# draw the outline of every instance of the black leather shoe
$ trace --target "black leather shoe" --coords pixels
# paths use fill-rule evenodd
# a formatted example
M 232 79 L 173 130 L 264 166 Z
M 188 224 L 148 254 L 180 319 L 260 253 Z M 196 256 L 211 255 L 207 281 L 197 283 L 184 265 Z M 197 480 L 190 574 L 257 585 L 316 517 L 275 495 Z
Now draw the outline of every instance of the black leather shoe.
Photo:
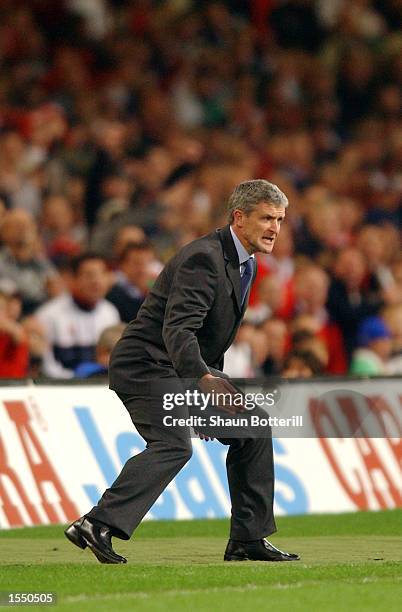
M 224 561 L 243 561 L 247 560 L 276 562 L 287 561 L 294 561 L 300 559 L 299 555 L 285 552 L 278 549 L 265 539 L 248 542 L 242 542 L 233 540 L 229 540 L 226 549 L 224 557 Z
M 88 546 L 101 563 L 118 564 L 127 563 L 127 559 L 117 554 L 113 549 L 111 543 L 111 532 L 109 527 L 100 523 L 95 523 L 85 517 L 81 517 L 69 526 L 64 532 L 67 538 L 78 547 L 84 549 Z
M 83 519 L 81 518 L 70 525 L 64 532 L 67 538 L 78 547 L 84 550 L 87 546 L 87 542 L 83 539 L 79 533 L 78 527 Z

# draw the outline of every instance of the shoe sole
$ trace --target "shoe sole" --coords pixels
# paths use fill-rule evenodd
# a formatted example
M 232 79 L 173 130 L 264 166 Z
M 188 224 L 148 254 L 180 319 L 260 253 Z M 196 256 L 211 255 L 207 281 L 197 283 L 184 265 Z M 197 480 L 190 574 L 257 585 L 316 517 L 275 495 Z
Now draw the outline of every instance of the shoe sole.
M 296 561 L 300 560 L 300 556 L 299 558 L 293 558 L 271 559 L 251 559 L 248 557 L 242 557 L 234 555 L 228 556 L 224 555 L 224 561 L 233 561 L 237 562 L 244 561 L 250 561 L 271 562 L 275 563 L 282 562 L 287 562 Z
M 225 555 L 224 557 L 224 561 L 247 561 L 250 559 L 247 557 L 242 557 L 234 555 L 230 555 L 230 556 Z
M 100 563 L 105 564 L 126 564 L 127 562 L 126 558 L 121 558 L 121 560 L 115 559 L 117 558 L 108 557 L 106 556 L 97 549 L 92 543 L 87 540 L 85 540 L 86 545 L 88 546 L 91 551 Z

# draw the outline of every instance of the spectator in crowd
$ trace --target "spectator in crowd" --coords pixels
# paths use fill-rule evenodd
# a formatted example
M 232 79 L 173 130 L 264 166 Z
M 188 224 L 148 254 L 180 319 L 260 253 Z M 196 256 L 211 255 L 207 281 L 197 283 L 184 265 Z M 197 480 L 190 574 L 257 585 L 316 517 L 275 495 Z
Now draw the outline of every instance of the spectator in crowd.
M 90 228 L 94 225 L 97 215 L 103 204 L 120 195 L 122 190 L 121 187 L 122 181 L 118 181 L 121 168 L 124 162 L 127 132 L 127 126 L 119 121 L 113 120 L 110 121 L 106 120 L 98 122 L 96 132 L 96 150 L 94 160 L 89 172 L 86 199 L 86 218 Z M 124 196 L 128 196 L 128 194 L 123 186 Z M 127 207 L 129 202 L 128 198 L 123 206 Z M 111 177 L 115 177 L 118 180 L 113 181 Z
M 70 258 L 79 254 L 86 242 L 86 231 L 84 227 L 76 222 L 73 209 L 70 202 L 65 196 L 59 195 L 51 195 L 44 199 L 40 219 L 40 231 L 47 255 L 50 259 L 57 262 L 60 258 Z
M 255 373 L 255 357 L 252 350 L 255 333 L 255 326 L 244 319 L 237 333 L 234 341 L 225 354 L 224 371 L 230 378 L 252 378 Z
M 392 349 L 391 334 L 389 329 L 382 318 L 378 316 L 373 316 L 363 320 L 359 326 L 357 336 L 359 348 L 354 351 L 350 368 L 350 374 L 365 376 L 386 374 L 389 373 L 388 362 Z
M 2 140 L 2 145 L 0 155 L 0 189 L 9 209 L 20 208 L 35 217 L 36 217 L 40 209 L 41 203 L 41 192 L 40 185 L 42 176 L 42 170 L 40 165 L 43 160 L 41 154 L 38 150 L 39 158 L 32 148 L 27 147 L 21 134 L 14 129 L 10 129 L 4 133 Z
M 105 177 L 103 191 L 109 196 L 100 208 L 97 215 L 96 221 L 91 234 L 91 249 L 98 250 L 106 247 L 109 250 L 114 247 L 115 238 L 121 228 L 130 227 L 137 227 L 137 236 L 132 238 L 133 241 L 144 240 L 145 236 L 143 229 L 139 227 L 140 215 L 139 211 L 131 206 L 131 190 L 129 177 L 117 175 Z
M 139 227 L 135 225 L 124 225 L 118 229 L 114 236 L 113 241 L 113 258 L 115 261 L 119 261 L 123 252 L 128 244 L 137 244 L 145 242 L 146 238 L 144 231 Z
M 282 370 L 287 348 L 288 340 L 288 332 L 286 323 L 282 320 L 278 318 L 270 318 L 260 325 L 260 330 L 265 336 L 265 350 L 261 347 L 263 358 L 259 360 L 261 372 L 267 376 L 279 374 Z M 258 341 L 263 345 L 264 342 Z
M 118 310 L 121 320 L 127 323 L 136 317 L 137 313 L 149 290 L 155 278 L 154 271 L 154 264 L 155 258 L 152 246 L 147 242 L 137 243 L 129 243 L 124 249 L 121 255 L 115 275 L 116 281 L 106 295 L 106 299 L 112 303 Z
M 400 257 L 394 261 L 391 267 L 392 274 L 395 291 L 395 304 L 402 304 L 402 257 Z
M 0 378 L 24 378 L 28 373 L 29 353 L 27 340 L 24 328 L 19 321 L 22 307 L 21 300 L 12 281 L 7 282 L 4 278 L 0 284 Z
M 376 293 L 372 296 L 365 287 L 368 272 L 366 262 L 361 251 L 354 247 L 349 247 L 338 252 L 335 259 L 332 279 L 329 290 L 327 305 L 331 317 L 339 326 L 342 331 L 346 350 L 349 358 L 356 346 L 356 335 L 358 326 L 361 321 L 369 316 L 377 314 L 383 304 L 382 298 Z
M 105 328 L 101 334 L 96 345 L 95 356 L 95 360 L 80 363 L 75 369 L 74 374 L 75 378 L 88 378 L 103 377 L 107 376 L 110 357 L 113 349 L 115 345 L 120 338 L 125 328 L 125 323 L 119 323 L 106 328 Z
M 250 299 L 250 313 L 257 322 L 269 314 L 291 324 L 300 311 L 294 308 L 295 271 L 307 260 L 331 275 L 327 306 L 328 324 L 340 326 L 348 362 L 356 346 L 356 331 L 363 318 L 377 314 L 384 305 L 402 304 L 402 284 L 399 266 L 402 212 L 400 193 L 401 90 L 400 15 L 393 0 L 381 2 L 277 1 L 251 3 L 141 2 L 61 2 L 55 12 L 50 1 L 0 2 L 0 225 L 7 223 L 1 233 L 0 276 L 14 280 L 22 299 L 25 316 L 63 289 L 47 255 L 61 272 L 70 254 L 87 247 L 107 255 L 113 268 L 127 243 L 151 240 L 155 251 L 155 272 L 180 246 L 223 223 L 223 205 L 236 184 L 251 178 L 268 178 L 287 193 L 292 204 L 273 257 L 258 257 L 258 274 Z M 256 363 L 264 361 L 267 348 L 264 331 L 258 327 L 248 340 Z M 329 372 L 342 371 L 332 363 L 337 349 L 331 348 Z M 281 293 L 281 306 L 272 304 Z
M 255 306 L 251 306 L 247 309 L 246 316 L 247 321 L 257 324 L 261 323 L 271 317 L 276 315 L 283 305 L 285 300 L 284 289 L 277 275 L 272 274 L 264 277 L 259 283 L 257 297 L 257 302 Z
M 381 300 L 381 291 L 386 291 L 393 283 L 393 276 L 389 264 L 388 257 L 394 255 L 391 253 L 387 253 L 387 243 L 386 230 L 382 227 L 371 225 L 364 225 L 357 235 L 357 246 L 365 258 L 369 274 L 368 283 L 368 290 L 375 296 L 376 292 Z
M 390 374 L 402 374 L 402 303 L 399 303 L 388 306 L 384 308 L 381 314 L 383 319 L 391 334 L 392 346 L 391 356 L 387 364 L 388 369 Z
M 307 264 L 302 267 L 296 272 L 294 282 L 295 301 L 294 310 L 296 315 L 307 315 L 312 322 L 315 334 L 318 337 L 325 343 L 329 357 L 327 368 L 327 372 L 331 374 L 345 374 L 347 370 L 347 363 L 342 335 L 338 325 L 331 320 L 329 312 L 326 307 L 328 296 L 329 280 L 328 276 L 324 270 L 316 264 Z
M 291 351 L 297 351 L 313 353 L 316 359 L 320 364 L 320 373 L 327 373 L 327 371 L 329 360 L 329 351 L 327 346 L 322 339 L 317 336 L 317 331 L 316 322 L 308 315 L 299 315 L 291 324 L 291 330 L 292 332 L 290 346 L 291 344 Z
M 43 369 L 43 361 L 49 350 L 49 343 L 47 339 L 46 331 L 44 327 L 35 315 L 29 315 L 22 320 L 21 323 L 25 331 L 29 353 L 29 364 L 27 374 L 28 378 L 36 379 L 45 376 Z
M 73 259 L 71 265 L 70 286 L 68 291 L 39 308 L 36 312 L 36 316 L 45 329 L 49 348 L 43 360 L 43 370 L 45 375 L 55 378 L 73 378 L 75 368 L 84 361 L 93 361 L 95 357 L 95 347 L 100 335 L 105 328 L 119 322 L 119 316 L 115 307 L 109 302 L 105 298 L 109 285 L 109 276 L 105 261 L 101 256 L 88 252 L 80 255 Z
M 322 364 L 313 351 L 307 350 L 297 349 L 290 351 L 286 357 L 281 375 L 284 378 L 308 378 L 322 374 Z
M 329 196 L 329 199 L 309 204 L 306 211 L 305 218 L 305 224 L 303 231 L 299 230 L 297 240 L 297 250 L 310 258 L 320 258 L 328 251 L 332 251 L 344 246 L 344 237 L 341 228 L 341 223 L 338 206 Z
M 6 213 L 3 218 L 0 230 L 0 236 L 3 246 L 0 251 L 0 276 L 12 280 L 15 284 L 22 299 L 22 307 L 24 315 L 31 313 L 50 296 L 59 292 L 58 278 L 56 270 L 41 252 L 40 243 L 36 224 L 31 215 L 22 209 L 16 209 Z

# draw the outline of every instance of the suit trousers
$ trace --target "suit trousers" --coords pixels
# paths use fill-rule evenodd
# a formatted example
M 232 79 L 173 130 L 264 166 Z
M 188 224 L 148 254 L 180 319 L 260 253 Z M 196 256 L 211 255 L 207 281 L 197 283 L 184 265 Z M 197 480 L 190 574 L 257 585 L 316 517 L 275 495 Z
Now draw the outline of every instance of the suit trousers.
M 185 426 L 166 427 L 162 421 L 162 416 L 168 414 L 163 410 L 161 390 L 150 384 L 137 390 L 133 395 L 117 393 L 129 413 L 135 427 L 146 443 L 146 448 L 140 453 L 128 459 L 114 483 L 104 493 L 98 503 L 86 516 L 111 526 L 113 536 L 128 540 L 143 518 L 166 487 L 189 460 L 192 454 L 192 447 L 190 429 Z M 258 437 L 249 436 L 246 430 L 235 437 L 218 437 L 219 441 L 229 447 L 226 460 L 226 466 L 231 502 L 231 517 L 230 538 L 239 541 L 257 540 L 276 532 L 276 527 L 273 514 L 274 476 L 272 439 L 270 435 Z M 186 405 L 169 412 L 172 418 L 187 418 L 190 414 Z M 170 379 L 167 383 L 171 392 L 181 392 L 180 379 Z

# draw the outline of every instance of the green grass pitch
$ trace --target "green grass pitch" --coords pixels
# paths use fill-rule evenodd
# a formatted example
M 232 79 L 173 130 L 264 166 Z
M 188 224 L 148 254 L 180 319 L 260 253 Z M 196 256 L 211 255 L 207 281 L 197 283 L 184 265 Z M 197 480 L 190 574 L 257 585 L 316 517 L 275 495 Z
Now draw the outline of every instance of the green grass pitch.
M 41 609 L 120 612 L 127 611 L 201 611 L 216 612 L 237 609 L 244 611 L 271 610 L 332 612 L 367 611 L 382 609 L 388 612 L 402 610 L 402 509 L 382 512 L 365 512 L 337 515 L 315 515 L 278 518 L 278 533 L 270 539 L 278 547 L 301 554 L 301 561 L 288 563 L 238 562 L 224 563 L 222 559 L 227 537 L 228 520 L 144 522 L 129 543 L 114 539 L 114 549 L 128 557 L 129 563 L 121 566 L 101 565 L 89 551 L 81 551 L 66 540 L 61 526 L 42 527 L 0 531 L 0 591 L 39 592 L 57 592 L 57 606 L 40 606 Z

